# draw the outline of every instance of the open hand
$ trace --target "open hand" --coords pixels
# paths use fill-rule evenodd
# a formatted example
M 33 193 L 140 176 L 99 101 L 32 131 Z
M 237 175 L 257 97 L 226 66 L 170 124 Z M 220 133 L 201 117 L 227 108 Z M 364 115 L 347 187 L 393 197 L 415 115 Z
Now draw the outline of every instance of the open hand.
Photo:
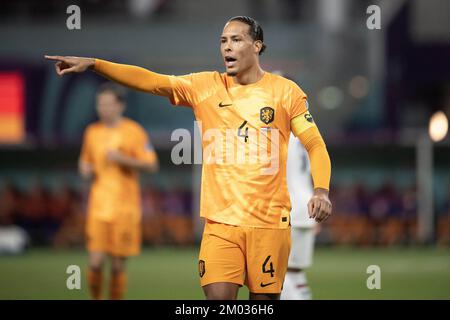
M 106 154 L 107 159 L 110 161 L 115 162 L 119 164 L 123 164 L 125 162 L 124 158 L 125 158 L 123 154 L 119 151 L 115 150 L 108 150 Z

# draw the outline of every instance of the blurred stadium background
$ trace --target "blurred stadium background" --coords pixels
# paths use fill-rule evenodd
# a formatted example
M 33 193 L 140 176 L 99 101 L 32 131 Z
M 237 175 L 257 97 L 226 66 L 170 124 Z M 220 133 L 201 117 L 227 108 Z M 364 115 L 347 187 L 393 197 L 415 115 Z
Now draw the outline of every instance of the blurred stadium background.
M 251 15 L 262 23 L 268 48 L 261 59 L 265 70 L 285 70 L 308 94 L 312 112 L 327 143 L 333 165 L 331 197 L 334 207 L 334 216 L 323 225 L 318 236 L 314 265 L 308 273 L 314 297 L 320 299 L 450 299 L 450 145 L 448 136 L 436 143 L 429 137 L 430 117 L 441 110 L 448 119 L 450 111 L 450 2 L 445 0 L 315 0 L 239 0 L 217 1 L 147 0 L 21 1 L 3 0 L 0 5 L 0 213 L 0 299 L 88 299 L 84 282 L 81 290 L 68 290 L 65 285 L 67 265 L 78 264 L 84 270 L 87 260 L 83 245 L 87 186 L 77 174 L 76 167 L 83 129 L 95 119 L 94 96 L 97 85 L 104 80 L 92 73 L 58 78 L 51 63 L 44 61 L 43 54 L 90 56 L 143 66 L 160 73 L 181 74 L 204 70 L 223 70 L 219 49 L 219 35 L 226 20 L 235 15 Z M 171 132 L 179 127 L 193 131 L 193 113 L 188 109 L 173 109 L 165 99 L 137 92 L 129 92 L 127 115 L 144 126 L 152 138 L 160 159 L 161 171 L 154 175 L 143 175 L 143 237 L 145 248 L 141 256 L 130 260 L 130 285 L 127 297 L 135 299 L 203 299 L 197 275 L 197 251 L 201 228 L 198 213 L 199 165 L 174 165 L 171 161 Z M 382 290 L 369 290 L 366 286 L 368 265 L 380 265 L 382 277 Z M 66 7 L 75 3 L 81 7 L 81 30 L 68 30 Z M 368 6 L 373 4 L 381 7 L 381 30 L 369 30 L 366 25 Z M 246 291 L 241 289 L 240 298 L 246 298 Z

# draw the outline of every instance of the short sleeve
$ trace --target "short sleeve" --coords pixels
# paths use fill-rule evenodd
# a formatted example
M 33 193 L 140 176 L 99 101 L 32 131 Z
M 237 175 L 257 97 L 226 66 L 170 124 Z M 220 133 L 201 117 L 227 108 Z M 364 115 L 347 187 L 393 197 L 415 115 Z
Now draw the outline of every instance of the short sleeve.
M 156 160 L 156 153 L 152 144 L 146 132 L 142 128 L 138 128 L 135 134 L 135 139 L 133 139 L 133 154 L 137 159 L 148 162 L 152 162 Z
M 200 102 L 214 92 L 215 72 L 205 71 L 206 72 L 193 73 L 182 76 L 170 76 L 169 78 L 171 83 L 172 95 L 170 99 L 172 104 L 175 105 L 194 107 Z
M 193 106 L 194 102 L 193 92 L 194 80 L 194 74 L 188 74 L 190 75 L 178 76 L 170 76 L 170 80 L 172 89 L 172 96 L 170 100 L 173 105 L 180 106 Z

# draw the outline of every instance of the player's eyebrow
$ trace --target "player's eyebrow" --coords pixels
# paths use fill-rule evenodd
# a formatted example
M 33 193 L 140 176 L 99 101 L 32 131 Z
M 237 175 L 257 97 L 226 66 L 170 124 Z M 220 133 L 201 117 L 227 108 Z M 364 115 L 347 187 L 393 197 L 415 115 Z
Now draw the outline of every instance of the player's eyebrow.
M 234 39 L 242 37 L 241 35 L 234 34 L 229 36 L 223 35 L 221 36 L 221 40 L 224 40 L 228 38 Z

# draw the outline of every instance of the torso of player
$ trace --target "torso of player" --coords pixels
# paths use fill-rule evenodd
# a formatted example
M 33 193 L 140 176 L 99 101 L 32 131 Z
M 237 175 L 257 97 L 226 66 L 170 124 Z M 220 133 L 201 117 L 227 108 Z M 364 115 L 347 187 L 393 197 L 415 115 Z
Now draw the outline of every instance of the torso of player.
M 132 140 L 135 132 L 139 125 L 133 121 L 128 119 L 123 119 L 119 125 L 115 127 L 108 127 L 99 122 L 93 124 L 89 126 L 89 138 L 92 142 L 90 151 L 92 164 L 94 169 L 94 176 L 91 188 L 88 210 L 89 215 L 96 218 L 107 221 L 136 221 L 140 219 L 140 193 L 137 170 L 133 170 L 119 165 L 107 159 L 107 151 L 112 150 L 118 151 L 128 156 L 133 156 L 133 149 Z
M 203 136 L 203 162 L 201 202 L 201 216 L 215 221 L 235 225 L 269 228 L 287 228 L 289 223 L 290 204 L 286 181 L 286 169 L 287 147 L 290 130 L 290 118 L 289 111 L 284 104 L 289 94 L 289 87 L 285 83 L 286 79 L 267 73 L 258 82 L 248 85 L 235 85 L 231 77 L 216 72 L 211 74 L 210 87 L 202 92 L 202 97 L 194 107 L 194 112 Z M 218 136 L 221 140 L 222 148 L 217 151 L 215 142 Z M 217 158 L 217 153 L 222 154 Z
M 305 149 L 297 137 L 292 134 L 290 136 L 288 148 L 287 173 L 287 180 L 289 193 L 292 206 L 291 217 L 291 224 L 295 227 L 305 227 L 303 228 L 313 227 L 315 223 L 314 219 L 310 219 L 307 205 L 313 194 L 313 188 L 310 171 L 310 165 L 307 151 Z

